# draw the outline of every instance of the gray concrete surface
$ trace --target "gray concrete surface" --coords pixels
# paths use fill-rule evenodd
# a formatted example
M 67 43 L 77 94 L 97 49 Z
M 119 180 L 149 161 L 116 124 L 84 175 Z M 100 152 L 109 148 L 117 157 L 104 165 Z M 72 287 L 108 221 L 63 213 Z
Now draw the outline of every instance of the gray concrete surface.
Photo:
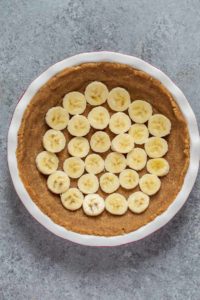
M 10 120 L 18 99 L 29 83 L 51 64 L 77 53 L 96 50 L 113 50 L 137 56 L 160 68 L 170 76 L 185 93 L 200 123 L 200 0 L 188 0 L 165 1 L 159 0 L 109 0 L 94 1 L 68 0 L 34 0 L 0 0 L 0 141 L 1 145 L 0 170 L 0 300 L 28 300 L 91 299 L 178 300 L 200 300 L 200 176 L 199 176 L 187 203 L 174 219 L 164 228 L 143 241 L 116 248 L 90 248 L 76 245 L 60 239 L 48 232 L 31 217 L 20 202 L 12 186 L 6 162 L 6 137 Z

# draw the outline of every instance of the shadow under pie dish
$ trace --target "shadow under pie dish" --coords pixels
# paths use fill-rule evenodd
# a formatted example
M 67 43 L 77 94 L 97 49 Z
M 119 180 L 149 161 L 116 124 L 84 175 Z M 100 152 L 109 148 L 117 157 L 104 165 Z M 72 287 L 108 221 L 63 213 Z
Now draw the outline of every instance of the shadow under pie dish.
M 43 214 L 51 219 L 54 223 L 63 227 L 71 232 L 75 232 L 84 236 L 109 237 L 126 236 L 151 223 L 164 213 L 175 200 L 183 185 L 190 161 L 190 140 L 187 121 L 175 99 L 165 86 L 158 80 L 146 72 L 122 62 L 109 62 L 102 58 L 102 62 L 90 62 L 89 57 L 87 62 L 80 62 L 80 65 L 73 65 L 62 69 L 41 85 L 31 98 L 25 110 L 19 127 L 16 152 L 19 175 L 24 187 L 33 201 Z M 59 196 L 48 189 L 47 176 L 40 173 L 36 165 L 37 154 L 49 149 L 44 149 L 43 137 L 48 130 L 53 130 L 45 120 L 46 113 L 54 107 L 63 107 L 63 99 L 67 93 L 77 91 L 86 97 L 87 86 L 96 81 L 103 83 L 107 88 L 110 95 L 115 88 L 124 88 L 130 96 L 130 103 L 119 111 L 116 106 L 109 103 L 107 94 L 103 103 L 94 104 L 86 101 L 85 108 L 81 114 L 88 122 L 90 126 L 81 136 L 89 142 L 89 148 L 87 154 L 80 158 L 84 163 L 88 154 L 98 154 L 104 162 L 103 170 L 93 175 L 97 180 L 98 187 L 88 193 L 97 194 L 104 200 L 114 193 L 121 194 L 127 202 L 131 194 L 141 191 L 141 183 L 136 181 L 136 185 L 128 188 L 122 184 L 111 193 L 106 192 L 101 188 L 100 179 L 106 173 L 111 171 L 105 164 L 111 152 L 117 152 L 126 158 L 126 169 L 131 169 L 138 174 L 140 182 L 151 169 L 150 162 L 162 156 L 169 166 L 169 171 L 166 175 L 157 177 L 161 184 L 158 190 L 150 196 L 149 206 L 140 214 L 127 209 L 124 214 L 112 214 L 105 208 L 99 215 L 91 217 L 85 213 L 83 207 L 72 212 L 64 207 Z M 148 142 L 132 145 L 125 153 L 117 148 L 113 141 L 121 135 L 130 135 L 133 141 L 130 129 L 133 124 L 141 124 L 148 129 L 151 115 L 155 116 L 159 114 L 163 115 L 170 121 L 171 129 L 166 135 L 157 137 L 154 132 L 149 134 L 148 141 L 154 138 L 165 140 L 169 149 L 155 157 L 147 152 L 147 164 L 140 170 L 131 167 L 127 162 L 129 153 L 135 149 L 141 149 L 145 152 Z M 117 132 L 108 123 L 106 127 L 101 129 L 92 127 L 88 116 L 93 109 L 99 107 L 104 108 L 111 119 L 113 115 L 121 113 L 128 117 L 129 124 L 123 133 Z M 61 151 L 56 153 L 58 160 L 58 170 L 63 171 L 63 164 L 71 155 L 69 148 L 70 141 L 78 134 L 70 130 L 69 122 L 76 116 L 69 113 L 69 119 L 65 128 L 61 130 L 66 143 Z M 152 107 L 152 113 L 144 120 L 135 120 L 130 113 L 130 106 L 139 99 L 145 101 Z M 102 151 L 91 148 L 91 139 L 100 130 L 109 137 L 111 144 Z M 67 188 L 78 188 L 86 199 L 87 191 L 81 189 L 78 178 L 70 178 L 70 184 Z M 112 173 L 119 179 L 123 177 L 124 169 Z M 85 167 L 81 176 L 88 173 Z

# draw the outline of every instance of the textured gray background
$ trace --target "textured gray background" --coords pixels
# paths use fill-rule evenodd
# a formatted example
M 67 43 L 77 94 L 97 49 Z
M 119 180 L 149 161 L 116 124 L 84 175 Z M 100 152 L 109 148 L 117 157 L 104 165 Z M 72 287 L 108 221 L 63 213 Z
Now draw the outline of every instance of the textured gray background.
M 200 1 L 179 0 L 173 1 L 148 0 L 126 1 L 112 0 L 78 1 L 50 0 L 46 1 L 0 0 L 0 98 L 1 104 L 0 115 L 0 140 L 1 144 L 0 171 L 0 300 L 19 300 L 95 299 L 122 299 L 147 300 L 200 299 L 200 187 L 199 176 L 187 203 L 174 219 L 166 227 L 143 241 L 116 248 L 92 248 L 75 245 L 54 236 L 33 220 L 20 202 L 12 186 L 6 162 L 6 137 L 10 119 L 18 99 L 29 83 L 50 65 L 71 55 L 86 51 L 101 50 L 113 50 L 138 56 L 160 68 L 172 78 L 184 92 L 196 114 L 198 121 L 200 121 L 199 97 L 200 93 Z

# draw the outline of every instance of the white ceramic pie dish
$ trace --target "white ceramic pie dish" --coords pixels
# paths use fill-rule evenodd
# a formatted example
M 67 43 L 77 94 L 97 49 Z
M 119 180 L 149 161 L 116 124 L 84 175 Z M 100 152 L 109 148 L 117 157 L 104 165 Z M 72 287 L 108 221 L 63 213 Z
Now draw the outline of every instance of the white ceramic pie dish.
M 186 201 L 193 186 L 198 172 L 200 153 L 200 143 L 197 123 L 193 112 L 186 98 L 179 88 L 162 72 L 151 65 L 138 58 L 113 52 L 92 52 L 77 55 L 66 59 L 53 65 L 32 82 L 18 103 L 14 112 L 11 122 L 8 135 L 8 163 L 12 180 L 17 193 L 26 208 L 35 219 L 50 231 L 58 236 L 76 243 L 91 246 L 115 246 L 128 243 L 139 240 L 158 230 L 171 220 L 180 209 Z M 179 193 L 176 198 L 166 211 L 157 217 L 151 222 L 135 231 L 124 235 L 111 237 L 87 235 L 79 234 L 68 230 L 56 224 L 39 209 L 32 200 L 25 188 L 19 176 L 16 157 L 17 141 L 17 135 L 25 109 L 33 97 L 37 92 L 52 76 L 66 68 L 84 63 L 93 62 L 99 62 L 101 61 L 116 62 L 126 64 L 149 74 L 160 81 L 171 93 L 178 104 L 187 122 L 190 136 L 190 163 L 185 178 L 184 183 Z

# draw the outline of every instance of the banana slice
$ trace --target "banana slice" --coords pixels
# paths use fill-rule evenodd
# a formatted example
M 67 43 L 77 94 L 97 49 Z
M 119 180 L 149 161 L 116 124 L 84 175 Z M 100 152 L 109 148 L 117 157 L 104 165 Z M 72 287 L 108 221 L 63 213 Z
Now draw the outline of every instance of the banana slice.
M 142 176 L 139 181 L 139 184 L 141 191 L 148 195 L 153 195 L 157 193 L 161 186 L 161 182 L 159 178 L 155 175 L 151 174 L 146 174 Z
M 106 133 L 102 131 L 97 131 L 91 136 L 90 145 L 93 151 L 100 153 L 102 153 L 108 151 L 110 147 L 111 143 L 110 139 L 107 133 Z
M 129 130 L 129 135 L 133 137 L 135 144 L 141 145 L 147 142 L 149 136 L 149 132 L 147 127 L 145 126 L 147 125 L 141 124 L 133 124 Z
M 57 153 L 61 151 L 65 148 L 66 142 L 65 136 L 64 135 L 61 131 L 50 129 L 44 134 L 43 139 L 43 145 L 46 150 L 53 153 Z
M 132 120 L 133 121 L 137 123 L 144 123 L 148 121 L 152 114 L 152 107 L 148 102 L 141 100 L 135 100 L 130 104 L 128 112 L 130 117 Z
M 104 199 L 97 194 L 91 194 L 86 196 L 85 197 L 83 203 L 83 210 L 86 215 L 91 216 L 97 216 L 101 214 L 104 210 L 105 208 L 105 204 Z
M 109 194 L 114 192 L 118 189 L 120 185 L 119 180 L 117 176 L 111 173 L 104 173 L 100 178 L 100 186 L 102 190 L 103 192 L 104 190 L 104 192 Z
M 63 164 L 63 169 L 67 175 L 71 178 L 78 178 L 84 173 L 84 169 L 85 165 L 82 159 L 78 157 L 70 157 L 65 160 Z
M 105 203 L 105 207 L 108 212 L 114 215 L 121 215 L 125 214 L 128 208 L 128 203 L 124 196 L 118 193 L 113 193 L 106 198 Z
M 86 101 L 85 97 L 82 93 L 75 91 L 73 92 L 67 93 L 63 99 L 63 106 L 67 111 L 69 114 L 74 115 L 81 114 L 85 111 L 86 107 Z
M 107 88 L 106 85 L 101 82 L 95 81 L 93 82 L 92 82 L 86 87 L 85 92 L 85 97 L 88 103 L 93 106 L 97 106 L 102 104 L 107 101 L 108 96 L 108 92 L 109 93 Z
M 96 129 L 100 130 L 105 129 L 108 125 L 110 120 L 110 116 L 108 110 L 105 108 L 101 106 L 100 107 L 96 107 L 91 110 L 88 115 L 88 119 L 91 126 Z
M 84 136 L 88 134 L 90 130 L 90 126 L 89 122 L 85 116 L 81 115 L 74 115 L 69 121 L 68 126 L 68 130 L 71 135 L 75 136 L 80 137 Z
M 101 157 L 100 155 L 96 154 L 91 154 L 87 156 L 85 160 L 85 168 L 88 173 L 97 174 L 103 171 L 104 169 L 104 161 Z
M 62 171 L 56 171 L 49 175 L 49 176 L 47 180 L 47 186 L 50 191 L 56 194 L 60 194 L 63 193 L 67 191 L 70 185 L 70 180 L 66 173 Z
M 139 214 L 143 212 L 148 208 L 150 200 L 148 195 L 147 195 L 140 191 L 139 191 L 130 195 L 128 199 L 128 208 L 134 213 Z
M 75 137 L 70 140 L 68 144 L 68 152 L 73 156 L 81 158 L 86 157 L 90 149 L 89 143 L 87 139 L 83 137 Z
M 132 151 L 127 154 L 127 165 L 131 168 L 137 171 L 138 171 L 142 170 L 145 166 L 147 161 L 147 155 L 145 151 L 143 149 L 139 148 L 134 148 Z
M 123 133 L 116 136 L 112 141 L 112 150 L 113 150 L 120 153 L 127 153 L 131 151 L 134 147 L 134 141 L 132 137 L 128 134 L 127 133 Z
M 50 109 L 48 111 L 45 118 L 47 125 L 53 129 L 58 130 L 62 130 L 66 128 L 69 120 L 69 115 L 67 111 L 63 108 L 59 106 L 55 107 L 53 107 Z
M 131 125 L 131 121 L 129 117 L 125 113 L 121 112 L 116 112 L 118 113 L 113 114 L 110 119 L 109 125 L 109 129 L 115 134 L 117 134 L 124 133 L 128 131 Z
M 148 122 L 148 128 L 151 135 L 158 137 L 163 137 L 169 134 L 171 130 L 171 123 L 169 119 L 163 115 L 161 114 L 153 114 L 155 115 L 151 116 Z
M 145 150 L 147 154 L 150 158 L 158 158 L 163 156 L 167 153 L 168 149 L 168 145 L 166 140 L 162 138 L 158 137 L 152 137 L 148 139 L 148 140 L 145 144 Z
M 36 165 L 38 169 L 41 173 L 45 175 L 49 175 L 57 170 L 59 162 L 59 160 L 57 156 L 53 153 L 47 152 L 48 151 L 43 151 L 39 153 L 36 158 Z
M 76 188 L 71 188 L 66 191 L 66 192 L 61 194 L 60 197 L 61 197 L 61 201 L 64 207 L 69 210 L 72 211 L 78 210 L 82 206 L 84 197 L 82 193 Z
M 108 154 L 105 160 L 105 168 L 108 172 L 115 173 L 119 173 L 125 169 L 126 167 L 126 159 L 124 155 L 120 153 L 114 152 L 112 152 Z
M 152 174 L 159 176 L 164 176 L 168 174 L 169 170 L 169 164 L 166 159 L 162 158 L 155 158 L 157 159 L 152 159 L 148 160 L 147 165 L 147 171 Z
M 99 186 L 99 182 L 97 176 L 96 176 L 93 174 L 85 174 L 81 176 L 78 181 L 78 187 L 82 193 L 83 192 L 85 194 L 90 194 L 94 193 L 98 190 Z
M 122 171 L 119 176 L 119 181 L 121 186 L 126 189 L 132 189 L 136 187 L 138 185 L 139 181 L 139 176 L 137 172 L 131 169 L 126 169 Z
M 115 111 L 123 111 L 127 110 L 130 104 L 130 95 L 126 89 L 119 87 L 115 87 L 117 88 L 113 88 L 109 93 L 108 98 L 108 104 L 111 109 Z

